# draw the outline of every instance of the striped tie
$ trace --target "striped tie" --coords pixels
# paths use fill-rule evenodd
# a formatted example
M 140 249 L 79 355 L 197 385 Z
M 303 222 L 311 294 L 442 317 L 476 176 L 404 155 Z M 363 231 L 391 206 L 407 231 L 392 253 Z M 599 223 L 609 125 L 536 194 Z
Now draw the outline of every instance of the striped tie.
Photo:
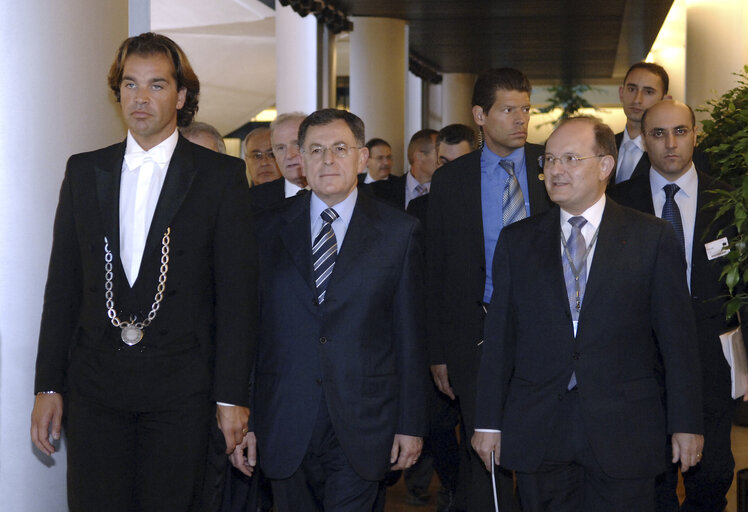
M 326 289 L 334 266 L 337 254 L 337 243 L 334 231 L 332 228 L 332 222 L 339 217 L 338 213 L 332 208 L 328 208 L 321 213 L 321 217 L 323 221 L 323 226 L 313 244 L 312 251 L 312 257 L 315 283 L 319 305 L 324 302 Z
M 506 226 L 518 220 L 525 218 L 526 214 L 523 194 L 521 188 L 514 172 L 514 162 L 507 160 L 502 160 L 498 163 L 509 175 L 505 183 L 502 199 L 502 216 L 503 226 Z
M 569 254 L 567 256 L 567 251 L 563 251 L 562 255 L 564 275 L 569 303 L 573 321 L 578 321 L 579 317 L 581 304 L 583 299 L 586 286 L 587 273 L 586 244 L 581 229 L 587 222 L 582 216 L 575 216 L 568 220 L 572 227 L 566 246 Z M 571 391 L 577 384 L 576 376 L 573 372 L 567 387 Z M 578 275 L 573 274 L 575 269 L 578 273 Z M 572 261 L 570 265 L 568 256 L 570 257 Z M 577 297 L 577 290 L 580 292 Z
M 677 237 L 680 243 L 681 249 L 685 252 L 684 232 L 680 210 L 675 199 L 675 195 L 681 188 L 675 184 L 669 184 L 663 187 L 666 197 L 662 212 L 662 219 L 669 221 L 672 225 L 675 231 Z

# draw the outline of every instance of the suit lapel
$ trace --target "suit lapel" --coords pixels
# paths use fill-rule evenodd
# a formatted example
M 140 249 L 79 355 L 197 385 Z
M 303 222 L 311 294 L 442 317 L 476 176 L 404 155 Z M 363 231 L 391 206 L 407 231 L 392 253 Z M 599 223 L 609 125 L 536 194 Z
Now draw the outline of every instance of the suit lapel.
M 144 262 L 150 253 L 161 246 L 163 235 L 181 205 L 189 190 L 197 170 L 189 142 L 180 135 L 176 148 L 172 156 L 147 237 L 143 257 Z
M 620 206 L 608 197 L 601 221 L 600 228 L 587 281 L 580 318 L 585 314 L 585 305 L 594 302 L 598 294 L 605 293 L 604 283 L 606 275 L 606 262 L 614 261 L 622 255 L 622 250 L 629 235 L 626 222 L 622 214 Z
M 359 194 L 343 243 L 336 260 L 334 269 L 327 289 L 333 287 L 351 271 L 359 267 L 363 254 L 372 247 L 372 241 L 381 234 L 380 226 L 383 222 L 371 203 L 371 199 L 365 194 Z
M 119 224 L 119 200 L 121 175 L 126 142 L 124 141 L 115 147 L 111 157 L 107 159 L 100 165 L 95 165 L 96 190 L 104 233 L 108 240 L 110 249 L 114 255 L 120 255 Z M 119 262 L 121 258 L 117 257 L 115 261 Z
M 566 312 L 570 314 L 568 297 L 564 278 L 561 254 L 560 229 L 560 210 L 558 206 L 554 206 L 547 214 L 543 216 L 542 222 L 538 225 L 538 232 L 533 236 L 534 242 L 534 253 L 539 259 L 537 269 L 548 269 L 548 288 L 552 297 L 559 298 Z
M 469 242 L 468 254 L 479 254 L 483 266 L 485 266 L 485 247 L 483 225 L 481 179 L 481 166 L 480 162 L 481 150 L 479 149 L 470 153 L 470 157 L 462 171 L 464 175 L 464 185 L 458 193 L 462 194 L 461 204 L 464 211 L 464 218 L 453 220 L 461 223 L 466 231 Z
M 311 194 L 306 194 L 302 197 L 297 199 L 284 214 L 285 228 L 281 230 L 280 236 L 286 249 L 299 272 L 312 291 L 316 291 L 312 271 L 311 238 L 311 230 L 309 213 Z

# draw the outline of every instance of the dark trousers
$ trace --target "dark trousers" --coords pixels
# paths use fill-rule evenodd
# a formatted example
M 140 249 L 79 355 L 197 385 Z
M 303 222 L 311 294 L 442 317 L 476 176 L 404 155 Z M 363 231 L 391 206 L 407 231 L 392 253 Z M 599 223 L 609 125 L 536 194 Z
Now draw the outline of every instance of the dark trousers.
M 470 512 L 481 512 L 494 510 L 493 490 L 491 475 L 486 469 L 483 463 L 471 446 L 471 440 L 475 427 L 475 383 L 464 391 L 460 390 L 459 401 L 459 406 L 461 414 L 461 447 L 462 455 L 460 459 L 459 476 L 460 482 L 465 482 L 467 488 L 465 492 L 465 511 Z M 495 473 L 499 508 L 500 512 L 515 512 L 521 510 L 515 495 L 513 476 L 512 472 L 501 467 L 497 467 Z M 462 494 L 458 487 L 458 495 Z
M 679 504 L 676 492 L 679 466 L 671 463 L 672 457 L 672 446 L 668 438 L 666 455 L 669 465 L 668 470 L 657 478 L 655 490 L 656 494 L 657 512 L 723 512 L 727 504 L 726 495 L 732 482 L 734 469 L 734 461 L 731 449 L 731 432 L 732 422 L 737 402 L 731 402 L 725 407 L 711 409 L 707 406 L 704 416 L 704 445 L 702 461 L 695 467 L 690 468 L 683 476 L 686 497 L 682 505 Z
M 564 395 L 562 409 L 555 423 L 544 460 L 535 473 L 516 473 L 523 512 L 650 512 L 654 510 L 654 478 L 628 479 L 615 479 L 608 476 L 599 465 L 588 442 L 580 411 L 578 392 L 570 391 Z
M 271 479 L 274 499 L 278 512 L 364 512 L 372 510 L 379 488 L 379 482 L 363 480 L 351 467 L 337 439 L 328 414 L 326 402 L 323 397 L 320 405 L 311 441 L 300 467 L 288 479 Z
M 122 512 L 203 511 L 202 499 L 210 425 L 216 407 L 206 397 L 190 405 L 183 405 L 167 410 L 140 412 L 115 409 L 74 396 L 68 396 L 66 402 L 66 427 L 68 455 L 68 501 L 72 512 L 88 512 L 93 511 Z

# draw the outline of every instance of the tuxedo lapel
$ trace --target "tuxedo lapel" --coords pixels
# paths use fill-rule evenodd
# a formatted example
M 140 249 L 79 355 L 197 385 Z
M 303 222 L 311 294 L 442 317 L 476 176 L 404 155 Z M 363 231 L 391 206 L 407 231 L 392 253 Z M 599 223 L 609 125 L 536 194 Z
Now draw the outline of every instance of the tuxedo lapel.
M 147 237 L 143 257 L 144 261 L 151 252 L 161 247 L 163 236 L 187 194 L 197 170 L 189 142 L 180 135 L 176 148 L 172 156 Z
M 126 142 L 116 145 L 111 157 L 99 164 L 95 165 L 96 190 L 104 233 L 108 240 L 110 249 L 114 255 L 120 255 L 119 216 L 119 200 L 121 175 Z M 115 258 L 119 263 L 119 257 Z
M 290 207 L 284 214 L 285 228 L 281 230 L 280 236 L 286 249 L 299 272 L 313 292 L 317 290 L 313 281 L 311 245 L 311 227 L 309 213 L 311 194 L 305 194 L 303 197 L 296 199 Z

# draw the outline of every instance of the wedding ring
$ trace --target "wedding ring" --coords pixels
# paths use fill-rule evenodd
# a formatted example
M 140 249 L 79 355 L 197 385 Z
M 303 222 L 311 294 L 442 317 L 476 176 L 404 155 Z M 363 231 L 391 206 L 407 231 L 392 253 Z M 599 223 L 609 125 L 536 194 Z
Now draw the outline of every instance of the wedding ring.
M 246 435 L 249 431 L 248 427 L 246 425 L 242 430 L 242 435 Z

